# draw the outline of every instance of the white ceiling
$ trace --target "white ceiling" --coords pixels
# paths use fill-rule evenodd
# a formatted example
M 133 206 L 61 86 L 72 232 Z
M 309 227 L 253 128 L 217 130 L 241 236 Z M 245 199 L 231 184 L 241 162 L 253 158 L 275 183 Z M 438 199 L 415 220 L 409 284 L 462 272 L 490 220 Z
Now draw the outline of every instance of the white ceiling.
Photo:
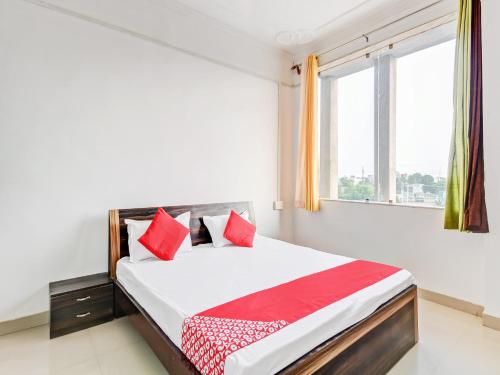
M 205 15 L 268 44 L 277 46 L 276 35 L 280 32 L 304 29 L 313 31 L 316 39 L 329 32 L 336 23 L 352 17 L 354 13 L 358 15 L 376 6 L 387 5 L 395 0 L 177 0 L 181 3 Z M 292 52 L 295 48 L 280 46 Z

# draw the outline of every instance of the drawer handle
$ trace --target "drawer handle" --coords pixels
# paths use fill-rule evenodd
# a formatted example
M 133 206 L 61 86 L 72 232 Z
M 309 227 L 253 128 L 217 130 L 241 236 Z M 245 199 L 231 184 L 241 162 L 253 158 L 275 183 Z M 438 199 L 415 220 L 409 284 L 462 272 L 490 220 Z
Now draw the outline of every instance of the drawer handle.
M 82 298 L 77 298 L 76 300 L 77 302 L 81 302 L 87 300 L 88 300 L 92 297 L 90 295 Z
M 88 312 L 87 313 L 81 314 L 76 315 L 76 318 L 83 318 L 90 315 L 92 313 Z

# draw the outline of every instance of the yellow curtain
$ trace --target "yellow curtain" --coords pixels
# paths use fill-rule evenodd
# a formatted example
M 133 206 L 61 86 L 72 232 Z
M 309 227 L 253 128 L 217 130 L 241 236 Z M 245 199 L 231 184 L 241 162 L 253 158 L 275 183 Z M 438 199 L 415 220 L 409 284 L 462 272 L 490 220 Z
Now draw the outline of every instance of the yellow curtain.
M 450 154 L 445 211 L 445 229 L 457 229 L 464 232 L 464 217 L 467 183 L 469 152 L 469 145 L 470 87 L 470 56 L 471 26 L 472 0 L 459 0 L 459 10 L 457 22 L 457 33 L 455 57 L 454 102 L 454 118 Z
M 296 203 L 296 207 L 302 208 L 313 212 L 319 210 L 319 166 L 317 110 L 317 106 L 318 95 L 317 91 L 318 69 L 318 61 L 316 55 L 309 55 L 303 65 L 303 71 L 301 79 L 300 118 L 300 128 L 299 151 L 295 199 Z

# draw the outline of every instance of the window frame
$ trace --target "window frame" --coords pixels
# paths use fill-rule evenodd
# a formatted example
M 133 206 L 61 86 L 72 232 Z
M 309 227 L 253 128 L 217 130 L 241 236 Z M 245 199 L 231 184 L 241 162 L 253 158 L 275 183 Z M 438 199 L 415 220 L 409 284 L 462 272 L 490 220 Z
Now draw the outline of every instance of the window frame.
M 406 202 L 397 204 L 396 195 L 396 68 L 396 59 L 455 39 L 454 27 L 457 22 L 444 23 L 403 41 L 401 46 L 394 49 L 392 44 L 388 45 L 384 52 L 378 58 L 372 59 L 369 53 L 365 59 L 348 60 L 344 63 L 335 66 L 335 61 L 328 63 L 334 68 L 321 70 L 320 74 L 321 80 L 331 76 L 329 85 L 321 84 L 319 99 L 323 108 L 330 108 L 330 111 L 321 111 L 318 116 L 320 133 L 320 200 L 364 204 L 443 210 L 444 207 L 429 205 L 413 205 Z M 339 167 L 338 144 L 338 119 L 331 116 L 337 109 L 337 100 L 330 99 L 336 92 L 338 86 L 337 79 L 368 68 L 372 66 L 380 72 L 374 76 L 382 79 L 375 79 L 374 86 L 374 99 L 377 103 L 374 107 L 374 130 L 378 136 L 379 141 L 374 139 L 374 174 L 375 200 L 348 200 L 338 198 L 338 173 Z M 384 97 L 386 108 L 380 108 L 376 92 Z M 327 184 L 322 177 L 327 174 Z M 328 190 L 328 197 L 323 193 Z M 380 147 L 385 144 L 389 147 Z

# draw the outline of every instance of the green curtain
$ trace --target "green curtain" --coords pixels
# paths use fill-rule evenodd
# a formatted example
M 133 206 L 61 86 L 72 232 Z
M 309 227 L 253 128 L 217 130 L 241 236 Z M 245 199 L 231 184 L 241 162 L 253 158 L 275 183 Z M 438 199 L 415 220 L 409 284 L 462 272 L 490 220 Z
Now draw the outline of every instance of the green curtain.
M 447 192 L 445 210 L 445 229 L 457 229 L 464 232 L 464 219 L 469 153 L 469 118 L 470 96 L 470 53 L 471 31 L 472 0 L 459 0 L 459 12 L 457 22 L 457 33 L 455 59 L 454 90 L 454 115 L 452 137 L 450 149 L 450 157 L 448 173 Z

